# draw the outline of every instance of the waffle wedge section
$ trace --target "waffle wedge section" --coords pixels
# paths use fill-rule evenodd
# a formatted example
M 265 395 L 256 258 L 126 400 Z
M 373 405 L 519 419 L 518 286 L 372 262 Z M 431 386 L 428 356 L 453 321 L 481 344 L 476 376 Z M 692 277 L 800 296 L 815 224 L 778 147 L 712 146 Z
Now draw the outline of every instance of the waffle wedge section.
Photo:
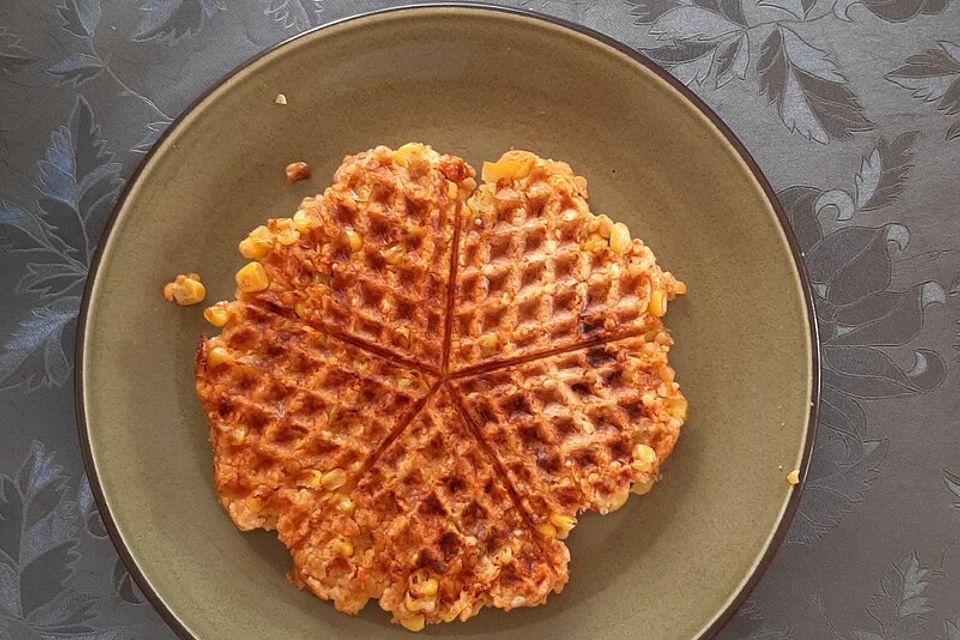
M 461 397 L 467 415 L 506 472 L 530 518 L 548 534 L 566 537 L 580 511 L 591 510 L 607 513 L 623 506 L 632 487 L 636 493 L 647 493 L 659 475 L 660 464 L 672 451 L 686 413 L 686 404 L 666 357 L 672 341 L 662 327 L 654 326 L 648 334 L 563 353 L 454 381 L 453 385 Z
M 638 239 L 632 239 L 626 226 L 589 211 L 586 179 L 575 175 L 566 163 L 545 160 L 525 151 L 510 151 L 497 162 L 484 164 L 483 183 L 470 199 L 461 220 L 459 261 L 453 305 L 450 358 L 453 370 L 566 348 L 581 341 L 600 340 L 650 330 L 666 312 L 667 302 L 685 291 L 685 286 L 657 266 L 653 253 Z
M 438 154 L 428 146 L 412 143 L 395 150 L 380 147 L 345 158 L 334 176 L 333 184 L 321 196 L 305 199 L 292 218 L 273 220 L 253 231 L 240 245 L 241 253 L 263 267 L 266 286 L 241 287 L 241 296 L 277 305 L 328 331 L 372 345 L 433 368 L 441 366 L 455 231 L 463 201 L 471 195 L 476 185 L 473 169 L 457 157 Z
M 393 621 L 415 631 L 425 624 L 468 619 L 486 605 L 505 609 L 542 604 L 550 592 L 559 591 L 566 581 L 569 552 L 561 542 L 537 533 L 516 503 L 486 452 L 469 430 L 445 387 L 440 388 L 400 437 L 389 446 L 351 492 L 347 508 L 330 505 L 319 511 L 309 496 L 282 517 L 278 528 L 282 540 L 291 548 L 295 565 L 294 580 L 347 613 L 357 613 L 371 597 L 393 616 Z
M 430 376 L 400 366 L 330 336 L 306 324 L 251 304 L 233 302 L 224 310 L 231 318 L 219 336 L 199 343 L 196 364 L 196 389 L 209 422 L 216 487 L 224 507 L 239 529 L 275 528 L 277 517 L 303 492 L 319 500 L 332 499 L 361 472 L 367 459 L 412 416 L 435 382 Z

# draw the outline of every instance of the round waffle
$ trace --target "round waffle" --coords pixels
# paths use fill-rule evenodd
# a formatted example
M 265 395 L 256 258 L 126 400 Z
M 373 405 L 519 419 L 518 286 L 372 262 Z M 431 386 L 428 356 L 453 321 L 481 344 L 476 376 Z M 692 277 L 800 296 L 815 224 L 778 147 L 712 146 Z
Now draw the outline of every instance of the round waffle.
M 657 265 L 651 251 L 622 225 L 588 210 L 586 182 L 566 165 L 523 152 L 508 152 L 498 162 L 485 164 L 479 188 L 472 168 L 459 159 L 413 143 L 394 151 L 381 147 L 346 158 L 323 195 L 306 199 L 292 218 L 270 220 L 239 244 L 250 263 L 239 272 L 236 300 L 217 304 L 206 315 L 223 332 L 199 344 L 196 363 L 197 392 L 209 419 L 216 486 L 224 507 L 240 529 L 274 528 L 293 555 L 292 580 L 347 613 L 357 613 L 372 597 L 406 629 L 471 617 L 485 605 L 506 609 L 540 604 L 566 584 L 569 553 L 564 542 L 582 511 L 607 513 L 622 506 L 630 493 L 649 492 L 677 439 L 687 408 L 666 358 L 672 341 L 661 321 L 669 301 L 686 288 Z

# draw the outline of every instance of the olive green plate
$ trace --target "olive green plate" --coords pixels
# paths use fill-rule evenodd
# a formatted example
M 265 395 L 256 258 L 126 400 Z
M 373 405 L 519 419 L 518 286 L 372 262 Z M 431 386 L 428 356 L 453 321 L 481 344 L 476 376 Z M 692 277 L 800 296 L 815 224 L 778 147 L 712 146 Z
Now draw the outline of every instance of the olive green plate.
M 287 583 L 289 555 L 271 533 L 239 533 L 221 509 L 213 488 L 206 421 L 194 396 L 192 363 L 197 336 L 205 330 L 200 305 L 182 309 L 161 300 L 161 284 L 179 272 L 200 272 L 212 301 L 232 296 L 238 241 L 267 216 L 290 216 L 302 196 L 321 191 L 344 155 L 378 145 L 422 141 L 479 165 L 513 146 L 567 161 L 589 181 L 593 209 L 623 221 L 654 248 L 660 261 L 688 284 L 690 294 L 671 306 L 667 319 L 678 343 L 671 357 L 690 405 L 689 420 L 659 487 L 610 516 L 586 515 L 571 537 L 571 581 L 544 606 L 505 613 L 487 609 L 471 621 L 427 628 L 426 635 L 496 638 L 577 638 L 685 640 L 712 636 L 755 582 L 784 534 L 800 492 L 785 481 L 788 470 L 807 467 L 820 379 L 809 291 L 782 214 L 758 169 L 726 127 L 703 104 L 636 53 L 592 32 L 531 15 L 479 7 L 419 7 L 356 18 L 304 34 L 246 64 L 191 108 L 159 143 L 131 182 L 115 214 L 86 294 L 79 350 L 78 407 L 89 475 L 113 539 L 144 592 L 181 637 L 208 640 L 297 640 L 410 637 L 373 603 L 355 619 Z M 299 159 L 311 164 L 314 178 L 290 187 L 283 179 L 283 166 Z M 282 91 L 288 105 L 273 104 Z

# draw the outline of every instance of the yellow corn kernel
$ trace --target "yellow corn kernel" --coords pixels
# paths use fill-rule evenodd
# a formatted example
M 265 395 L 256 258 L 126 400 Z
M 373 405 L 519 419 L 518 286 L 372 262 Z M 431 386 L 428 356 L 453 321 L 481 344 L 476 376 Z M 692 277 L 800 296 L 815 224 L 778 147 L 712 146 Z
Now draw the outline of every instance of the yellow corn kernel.
M 273 233 L 266 227 L 262 225 L 252 231 L 244 240 L 239 243 L 238 248 L 242 256 L 250 260 L 263 258 L 271 252 L 273 247 Z
M 226 348 L 218 346 L 210 349 L 207 354 L 206 364 L 209 366 L 215 367 L 228 361 L 229 359 L 229 354 Z
M 618 254 L 624 254 L 629 251 L 631 244 L 631 238 L 629 229 L 624 223 L 619 222 L 614 224 L 610 233 L 610 246 L 613 251 Z
M 331 541 L 330 546 L 331 550 L 338 555 L 349 558 L 353 556 L 354 550 L 352 543 L 342 538 L 336 538 Z
M 237 284 L 241 291 L 246 292 L 254 292 L 261 291 L 269 287 L 269 277 L 263 265 L 257 262 L 250 262 L 238 271 L 235 279 Z
M 284 93 L 278 93 L 274 101 L 275 104 L 280 105 L 287 105 L 287 99 Z
M 393 160 L 398 166 L 407 167 L 411 158 L 414 156 L 422 156 L 425 150 L 424 146 L 419 143 L 407 143 L 398 148 L 394 154 Z
M 676 281 L 674 288 L 674 293 L 677 295 L 682 295 L 687 293 L 687 287 L 685 283 L 681 281 Z
M 408 591 L 405 595 L 404 600 L 404 605 L 407 610 L 411 612 L 419 612 L 432 613 L 436 608 L 436 597 L 418 597 Z
M 636 495 L 645 495 L 651 491 L 656 481 L 653 477 L 642 479 L 637 481 L 632 485 L 631 492 Z
M 613 501 L 608 508 L 607 513 L 611 513 L 616 511 L 623 507 L 629 497 L 629 491 L 623 491 L 623 493 L 619 495 L 615 496 Z
M 343 231 L 341 239 L 344 244 L 353 252 L 359 251 L 362 247 L 363 241 L 360 235 L 355 230 L 348 228 Z
M 492 350 L 498 345 L 499 339 L 496 334 L 485 334 L 479 338 L 479 343 L 482 348 L 486 350 Z
M 651 447 L 643 443 L 639 443 L 634 447 L 633 454 L 633 461 L 631 465 L 634 469 L 640 472 L 650 472 L 657 461 L 657 455 L 655 450 Z
M 576 526 L 577 522 L 576 518 L 562 514 L 554 513 L 549 518 L 551 524 L 555 526 L 559 532 L 564 533 L 568 532 Z
M 310 177 L 310 169 L 308 164 L 304 162 L 296 162 L 286 165 L 285 172 L 287 182 L 291 184 Z
M 297 302 L 294 306 L 294 310 L 297 316 L 302 319 L 306 318 L 308 314 L 307 306 L 302 302 Z
M 385 262 L 392 265 L 396 265 L 402 260 L 404 252 L 403 247 L 398 243 L 394 243 L 384 248 L 381 252 L 381 254 Z
M 289 246 L 294 244 L 300 240 L 300 233 L 291 223 L 287 225 L 275 236 L 278 243 L 284 246 Z
M 316 218 L 310 215 L 305 211 L 303 209 L 296 211 L 292 219 L 293 227 L 301 234 L 306 234 L 313 229 L 320 227 L 320 221 Z
M 199 276 L 194 273 L 186 275 L 178 275 L 173 282 L 167 283 L 163 289 L 163 295 L 166 300 L 170 301 L 174 301 L 181 306 L 188 306 L 201 302 L 205 297 L 206 293 L 204 285 L 200 281 Z
M 408 578 L 408 585 L 410 592 L 417 596 L 424 597 L 431 597 L 437 594 L 439 585 L 438 580 L 429 576 L 426 570 L 422 569 L 418 569 L 410 574 Z
M 795 486 L 799 483 L 800 479 L 799 474 L 799 470 L 795 469 L 787 474 L 786 480 L 791 486 Z
M 225 301 L 221 301 L 203 310 L 203 315 L 207 322 L 216 327 L 221 327 L 225 326 L 231 317 L 231 313 L 229 307 L 229 303 Z
M 648 308 L 651 314 L 655 317 L 663 317 L 667 310 L 667 298 L 665 293 L 661 288 L 656 288 L 651 295 L 650 302 Z
M 231 435 L 232 439 L 235 444 L 242 444 L 245 440 L 248 433 L 248 429 L 245 425 L 241 425 L 236 427 L 232 430 Z
M 410 333 L 408 329 L 404 327 L 398 327 L 394 329 L 395 336 L 397 336 L 397 340 L 400 345 L 404 347 L 409 347 L 410 343 L 410 338 L 409 340 Z
M 544 522 L 536 525 L 536 529 L 542 536 L 550 538 L 555 538 L 557 535 L 557 530 L 555 526 L 550 522 Z
M 529 175 L 534 166 L 534 159 L 531 154 L 524 152 L 506 152 L 497 163 L 484 162 L 482 170 L 482 179 L 486 182 L 498 182 L 504 179 L 521 179 Z
M 457 198 L 458 194 L 458 189 L 457 184 L 451 181 L 447 181 L 446 191 L 448 198 L 452 200 Z
M 325 473 L 322 479 L 322 485 L 329 490 L 334 490 L 340 488 L 346 483 L 347 479 L 345 471 L 339 468 L 335 468 Z
M 673 418 L 682 421 L 686 420 L 688 409 L 688 401 L 682 396 L 669 399 L 665 403 L 669 412 Z
M 423 630 L 425 626 L 425 617 L 421 614 L 399 618 L 399 621 L 402 626 L 408 630 L 414 632 L 418 632 Z
M 337 502 L 337 509 L 344 513 L 348 515 L 352 515 L 354 513 L 356 506 L 353 500 L 346 496 L 341 496 Z

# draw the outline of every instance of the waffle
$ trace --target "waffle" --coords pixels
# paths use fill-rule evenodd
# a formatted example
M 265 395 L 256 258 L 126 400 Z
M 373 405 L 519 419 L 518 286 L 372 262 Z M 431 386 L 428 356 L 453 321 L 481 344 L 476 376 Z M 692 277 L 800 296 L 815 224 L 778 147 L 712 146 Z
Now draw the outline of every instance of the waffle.
M 196 361 L 197 392 L 209 420 L 216 487 L 226 511 L 240 529 L 273 528 L 294 557 L 291 581 L 353 615 L 373 599 L 407 630 L 421 630 L 426 624 L 468 619 L 487 605 L 502 609 L 539 605 L 567 583 L 569 552 L 564 542 L 583 511 L 607 513 L 623 506 L 629 494 L 650 491 L 677 439 L 687 408 L 667 359 L 672 339 L 662 323 L 668 301 L 685 291 L 684 285 L 658 267 L 650 250 L 620 225 L 588 211 L 585 181 L 563 164 L 516 151 L 485 167 L 481 187 L 464 161 L 413 143 L 394 151 L 381 147 L 346 158 L 325 193 L 305 200 L 292 218 L 269 220 L 240 243 L 241 253 L 251 261 L 237 273 L 237 299 L 210 306 L 204 314 L 222 333 L 200 341 Z
M 652 252 L 640 239 L 632 239 L 626 226 L 588 210 L 586 180 L 574 175 L 567 163 L 544 160 L 526 152 L 507 152 L 497 163 L 484 165 L 484 183 L 470 199 L 461 224 L 450 360 L 455 368 L 534 355 L 568 347 L 584 340 L 602 341 L 654 328 L 665 311 L 666 302 L 685 290 L 683 284 L 657 266 Z

